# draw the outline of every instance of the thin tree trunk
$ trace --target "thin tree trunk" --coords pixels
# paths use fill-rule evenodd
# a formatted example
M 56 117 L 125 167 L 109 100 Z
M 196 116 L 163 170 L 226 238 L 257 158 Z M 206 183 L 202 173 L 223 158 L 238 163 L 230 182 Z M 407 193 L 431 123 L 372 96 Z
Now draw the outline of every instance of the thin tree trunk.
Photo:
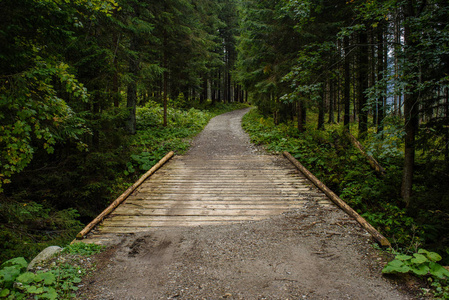
M 384 26 L 380 25 L 378 28 L 378 43 L 377 56 L 378 54 L 377 61 L 377 80 L 382 82 L 383 78 L 384 64 L 384 49 L 383 32 Z M 383 122 L 385 107 L 384 102 L 385 100 L 383 96 L 380 96 L 377 102 L 378 106 L 377 130 L 377 134 L 383 130 Z
M 445 91 L 445 116 L 446 126 L 446 130 L 445 135 L 446 133 L 445 150 L 445 157 L 447 162 L 449 158 L 449 88 L 446 88 Z
M 114 105 L 114 107 L 119 107 L 120 94 L 119 93 L 119 83 L 118 76 L 119 78 L 118 71 L 118 62 L 117 53 L 119 42 L 119 35 L 115 32 L 113 38 L 113 43 L 115 48 L 114 51 L 114 57 L 113 62 L 114 68 L 114 72 L 112 80 L 112 90 Z
M 335 123 L 334 116 L 335 90 L 334 91 L 335 85 L 333 80 L 329 80 L 328 82 L 329 86 L 329 114 L 328 123 L 333 124 Z
M 137 94 L 137 85 L 136 81 L 138 76 L 139 66 L 138 58 L 131 54 L 129 60 L 129 72 L 132 74 L 133 78 L 128 84 L 127 91 L 127 108 L 129 109 L 129 113 L 127 121 L 127 130 L 129 134 L 136 134 L 136 116 Z M 136 52 L 138 46 L 138 42 L 135 38 L 131 38 L 130 49 L 132 52 Z
M 410 89 L 414 88 L 409 85 L 407 89 L 408 91 L 404 95 L 404 107 L 405 129 L 405 139 L 404 160 L 403 177 L 402 179 L 401 194 L 407 208 L 411 203 L 413 178 L 415 159 L 415 137 L 418 131 L 419 119 L 418 110 L 419 112 L 418 103 L 418 94 Z M 405 51 L 406 51 L 411 55 L 411 49 L 415 43 L 410 36 L 411 32 L 410 26 L 407 22 L 407 18 L 412 18 L 414 14 L 413 0 L 409 0 L 408 4 L 405 8 L 405 16 L 406 20 L 404 30 L 404 40 L 406 47 Z
M 167 118 L 168 102 L 168 94 L 167 96 L 168 90 L 168 57 L 167 50 L 167 34 L 168 33 L 164 32 L 163 45 L 163 66 L 164 70 L 163 75 L 163 125 L 165 128 L 168 124 Z
M 349 51 L 350 53 L 349 44 L 349 39 L 348 37 L 344 37 L 344 56 L 345 54 L 344 63 L 344 125 L 349 131 L 350 115 L 350 62 Z
M 359 50 L 358 69 L 359 67 L 358 90 L 358 98 L 359 102 L 358 106 L 359 114 L 358 134 L 360 139 L 367 132 L 368 114 L 365 108 L 367 101 L 367 97 L 365 92 L 368 87 L 368 78 L 369 74 L 368 69 L 368 60 L 367 35 L 366 31 L 362 31 L 359 35 L 359 44 L 360 42 Z
M 299 132 L 303 132 L 305 131 L 306 117 L 306 110 L 302 99 L 297 102 L 297 127 Z
M 325 101 L 324 96 L 325 98 L 325 87 L 326 89 L 325 85 L 321 90 L 320 94 L 319 107 L 318 120 L 317 129 L 319 130 L 323 129 L 324 125 L 324 117 L 325 111 L 324 113 L 325 108 L 325 104 L 324 106 Z

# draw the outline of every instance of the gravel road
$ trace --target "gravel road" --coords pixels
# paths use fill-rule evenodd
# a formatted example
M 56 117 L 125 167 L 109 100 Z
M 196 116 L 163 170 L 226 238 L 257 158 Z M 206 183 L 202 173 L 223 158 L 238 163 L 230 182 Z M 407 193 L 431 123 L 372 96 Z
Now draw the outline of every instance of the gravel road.
M 124 235 L 119 244 L 96 256 L 97 270 L 85 280 L 78 294 L 79 298 L 94 299 L 330 299 L 417 299 L 402 286 L 381 276 L 381 270 L 384 260 L 373 246 L 373 240 L 356 222 L 335 206 L 323 207 L 310 200 L 304 208 L 290 211 L 263 221 L 238 223 L 229 225 L 157 229 L 144 233 Z M 212 119 L 206 128 L 195 140 L 187 155 L 204 157 L 230 154 L 235 155 L 256 155 L 261 151 L 251 144 L 246 133 L 240 128 L 241 118 L 248 109 L 224 114 Z

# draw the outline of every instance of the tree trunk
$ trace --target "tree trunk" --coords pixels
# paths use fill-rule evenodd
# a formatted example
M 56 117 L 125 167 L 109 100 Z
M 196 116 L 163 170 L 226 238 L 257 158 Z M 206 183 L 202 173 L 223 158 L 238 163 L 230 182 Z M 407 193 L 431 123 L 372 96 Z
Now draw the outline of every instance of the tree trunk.
M 319 130 L 323 129 L 324 125 L 324 113 L 325 107 L 324 103 L 325 103 L 324 99 L 325 95 L 325 90 L 324 92 L 325 87 L 322 88 L 320 94 L 319 107 L 318 120 L 317 129 Z
M 119 93 L 119 83 L 118 76 L 119 78 L 118 71 L 118 62 L 117 53 L 119 42 L 119 36 L 116 32 L 113 37 L 113 43 L 115 48 L 114 53 L 113 66 L 114 64 L 114 72 L 112 80 L 112 93 L 113 97 L 114 107 L 119 107 L 120 94 Z
M 333 124 L 335 123 L 334 114 L 335 96 L 335 87 L 334 80 L 328 80 L 329 90 L 329 115 L 328 122 L 329 124 Z
M 403 177 L 402 179 L 401 194 L 407 208 L 411 204 L 413 177 L 415 158 L 415 137 L 418 130 L 419 121 L 418 110 L 419 112 L 418 103 L 418 99 L 419 95 L 414 91 L 410 83 L 407 88 L 407 93 L 404 94 L 404 107 L 405 129 L 405 139 L 404 160 Z M 410 36 L 411 32 L 410 26 L 406 20 L 414 16 L 413 0 L 409 0 L 408 5 L 404 7 L 405 17 L 404 38 L 406 55 L 411 59 L 413 55 L 412 50 L 415 43 Z M 418 82 L 418 78 L 414 79 Z
M 382 81 L 383 79 L 384 63 L 384 54 L 385 48 L 384 50 L 383 34 L 384 26 L 380 25 L 379 24 L 378 31 L 378 45 L 377 52 L 378 56 L 377 67 L 377 81 Z M 377 133 L 381 132 L 383 129 L 383 122 L 385 106 L 384 103 L 384 97 L 380 96 L 377 101 L 378 109 L 376 124 L 377 124 Z
M 136 134 L 136 116 L 137 94 L 137 85 L 136 81 L 138 76 L 139 66 L 138 57 L 134 56 L 134 54 L 130 54 L 129 63 L 129 71 L 132 75 L 132 80 L 128 83 L 127 92 L 127 107 L 129 111 L 126 127 L 129 134 Z M 136 52 L 138 46 L 138 42 L 136 38 L 131 38 L 130 49 L 132 52 Z
M 204 103 L 207 99 L 207 77 L 205 76 L 204 75 L 202 85 L 202 89 L 200 94 L 200 98 L 199 100 L 200 104 Z
M 369 63 L 368 58 L 367 35 L 366 31 L 362 31 L 359 36 L 359 44 L 360 42 L 359 50 L 358 69 L 359 67 L 358 90 L 358 99 L 359 104 L 358 106 L 359 116 L 358 133 L 360 139 L 367 132 L 368 114 L 366 109 L 367 97 L 365 92 L 368 87 L 368 75 L 369 77 L 368 66 Z
M 349 39 L 348 37 L 344 37 L 344 56 L 345 54 L 344 61 L 344 125 L 349 131 L 350 115 L 350 62 L 349 51 L 350 53 L 349 44 Z
M 165 128 L 168 124 L 167 118 L 168 100 L 167 94 L 168 92 L 168 68 L 167 39 L 167 35 L 165 31 L 164 33 L 163 48 L 163 66 L 164 70 L 163 73 L 163 125 Z
M 303 100 L 299 100 L 297 103 L 297 127 L 299 132 L 303 132 L 305 131 L 306 117 L 306 109 L 304 105 Z

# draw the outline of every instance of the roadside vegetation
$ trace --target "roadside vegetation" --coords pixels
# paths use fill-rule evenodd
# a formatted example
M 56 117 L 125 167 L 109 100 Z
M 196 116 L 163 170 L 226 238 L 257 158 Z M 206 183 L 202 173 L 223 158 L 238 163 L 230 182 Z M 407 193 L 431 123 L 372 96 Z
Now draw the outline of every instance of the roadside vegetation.
M 76 243 L 66 247 L 58 254 L 46 261 L 41 265 L 34 266 L 36 270 L 27 270 L 28 262 L 22 257 L 13 258 L 0 265 L 0 299 L 45 299 L 49 300 L 62 299 L 71 299 L 75 298 L 78 285 L 87 274 L 95 269 L 95 265 L 88 256 L 100 253 L 104 247 L 93 244 Z

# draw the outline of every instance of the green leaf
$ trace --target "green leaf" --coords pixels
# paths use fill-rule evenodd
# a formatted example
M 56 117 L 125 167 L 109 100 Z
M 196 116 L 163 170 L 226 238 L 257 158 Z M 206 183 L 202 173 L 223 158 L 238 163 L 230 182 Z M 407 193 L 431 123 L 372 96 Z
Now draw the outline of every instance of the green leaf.
M 6 282 L 12 282 L 19 276 L 20 272 L 20 270 L 15 266 L 11 267 L 6 267 L 1 270 L 0 271 L 0 277 L 3 277 L 3 281 Z
M 2 289 L 0 292 L 0 297 L 4 297 L 8 296 L 10 292 L 9 289 Z
M 428 252 L 427 255 L 428 259 L 434 262 L 437 262 L 441 260 L 442 258 L 438 253 L 432 252 Z
M 412 259 L 413 257 L 408 255 L 404 255 L 400 254 L 401 255 L 396 255 L 395 257 L 395 261 L 396 260 L 404 261 Z
M 46 273 L 41 273 L 37 275 L 42 279 L 40 280 L 44 280 L 44 284 L 46 285 L 50 285 L 56 282 L 56 278 L 54 274 L 50 272 L 44 272 Z
M 26 292 L 33 294 L 40 294 L 44 291 L 42 287 L 31 286 L 27 285 L 26 287 L 25 285 Z
M 73 278 L 72 282 L 75 283 L 79 283 L 83 280 L 80 279 L 82 278 L 77 277 Z
M 27 272 L 18 276 L 16 280 L 19 282 L 27 284 L 35 281 L 37 275 L 31 272 Z
M 414 253 L 413 256 L 415 257 L 411 259 L 411 262 L 414 264 L 421 264 L 429 261 L 426 256 L 423 255 L 418 253 Z
M 406 273 L 410 271 L 410 267 L 409 267 L 403 262 L 399 260 L 394 260 L 390 262 L 389 262 L 382 271 L 382 273 L 386 274 L 395 273 Z
M 28 265 L 27 261 L 22 257 L 18 257 L 11 259 L 3 263 L 2 266 L 19 266 L 21 268 L 26 268 Z
M 429 263 L 430 269 L 430 273 L 434 276 L 439 277 L 437 278 L 443 279 L 444 277 L 449 278 L 449 271 L 437 263 L 433 262 L 431 262 Z
M 42 298 L 46 299 L 53 300 L 58 298 L 58 295 L 55 289 L 50 287 L 51 288 L 45 288 L 46 292 L 41 295 Z
M 426 264 L 421 264 L 419 265 L 415 265 L 410 267 L 411 271 L 417 275 L 423 276 L 428 274 L 428 273 L 430 269 Z

